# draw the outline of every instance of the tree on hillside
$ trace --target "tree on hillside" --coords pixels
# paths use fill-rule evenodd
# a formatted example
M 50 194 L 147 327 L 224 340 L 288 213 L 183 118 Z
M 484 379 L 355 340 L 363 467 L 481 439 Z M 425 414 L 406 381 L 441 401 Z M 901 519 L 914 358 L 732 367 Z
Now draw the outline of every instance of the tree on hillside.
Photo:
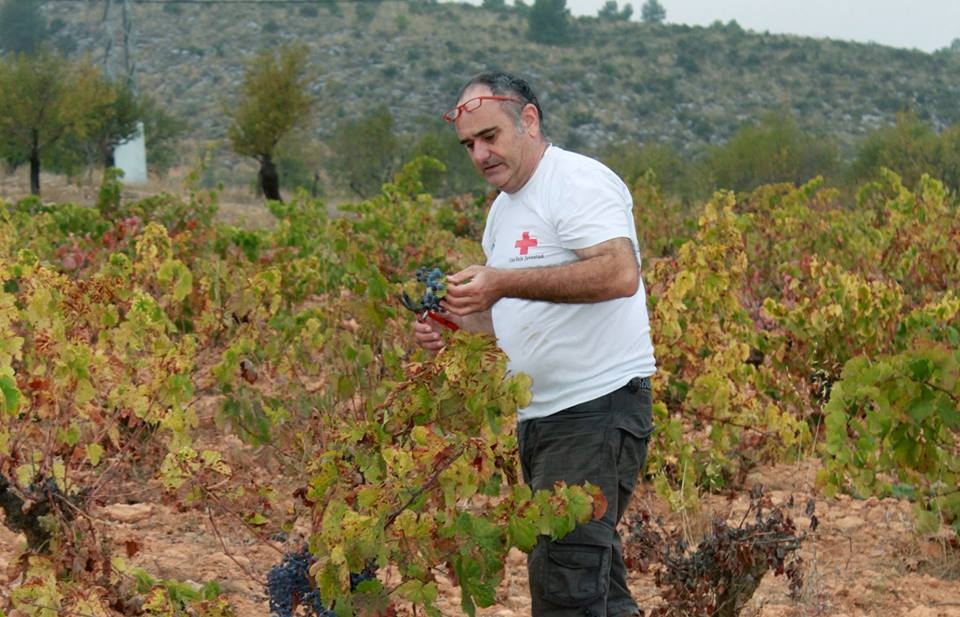
M 858 183 L 875 179 L 881 167 L 890 169 L 900 175 L 906 185 L 913 187 L 925 172 L 938 177 L 938 137 L 932 126 L 924 122 L 913 113 L 902 113 L 897 115 L 896 124 L 877 129 L 865 137 L 858 147 L 850 169 L 853 182 Z
M 165 108 L 149 97 L 141 95 L 140 103 L 141 119 L 144 125 L 144 136 L 147 147 L 147 160 L 148 166 L 154 173 L 165 174 L 177 161 L 178 154 L 177 145 L 186 128 L 186 123 L 179 117 L 169 114 Z
M 749 191 L 763 184 L 784 183 L 802 184 L 817 176 L 827 176 L 836 168 L 838 155 L 836 145 L 822 137 L 805 131 L 799 127 L 793 115 L 787 112 L 775 112 L 767 115 L 758 122 L 742 126 L 725 145 L 716 147 L 709 151 L 705 161 L 706 171 L 713 181 L 713 188 Z
M 364 117 L 345 121 L 338 126 L 333 137 L 331 144 L 334 155 L 330 167 L 341 183 L 363 199 L 367 198 L 379 192 L 383 184 L 391 179 L 398 168 L 400 156 L 400 143 L 393 129 L 394 120 L 387 107 L 381 105 Z
M 937 155 L 939 178 L 948 187 L 953 190 L 956 194 L 960 194 L 960 124 L 956 124 L 942 133 L 938 141 Z
M 656 0 L 647 0 L 641 8 L 641 20 L 648 23 L 662 23 L 666 17 L 666 11 L 662 4 Z
M 90 137 L 88 141 L 100 162 L 106 167 L 114 167 L 116 163 L 114 154 L 117 147 L 135 135 L 141 115 L 140 103 L 134 91 L 120 80 L 109 85 L 113 90 L 113 101 L 98 119 L 90 133 Z
M 528 14 L 528 37 L 535 42 L 549 44 L 560 44 L 568 40 L 570 25 L 570 12 L 566 5 L 566 0 L 535 0 Z
M 115 167 L 114 150 L 122 143 L 135 136 L 140 115 L 140 107 L 135 93 L 123 83 L 108 80 L 102 75 L 98 75 L 96 89 L 111 92 L 109 102 L 101 106 L 91 118 L 83 135 L 71 132 L 58 141 L 43 162 L 44 167 L 66 174 L 73 174 L 85 167 L 92 166 Z
M 120 80 L 106 84 L 114 93 L 112 102 L 99 113 L 92 123 L 86 138 L 81 141 L 75 139 L 67 140 L 64 146 L 74 150 L 73 156 L 80 165 L 101 165 L 105 168 L 116 166 L 115 152 L 118 147 L 134 137 L 139 124 L 143 123 L 143 135 L 147 148 L 148 167 L 156 173 L 163 174 L 174 164 L 177 156 L 176 146 L 185 128 L 185 122 L 173 116 L 148 96 L 137 92 Z M 63 153 L 63 160 L 70 160 L 70 153 Z
M 116 166 L 115 151 L 122 144 L 135 137 L 139 123 L 143 122 L 143 135 L 147 148 L 147 166 L 152 172 L 163 174 L 175 163 L 177 155 L 176 146 L 185 128 L 185 122 L 172 116 L 148 96 L 136 93 L 122 82 L 106 82 L 103 87 L 111 89 L 114 94 L 112 102 L 101 109 L 90 125 L 85 137 L 68 136 L 58 144 L 50 158 L 49 165 L 55 171 L 71 174 L 86 166 L 100 166 L 107 168 Z
M 82 62 L 73 62 L 47 49 L 42 49 L 33 55 L 19 54 L 5 58 L 0 64 L 0 148 L 4 148 L 3 158 L 12 163 L 29 162 L 31 194 L 40 194 L 40 175 L 41 159 L 64 139 L 84 140 L 90 134 L 97 122 L 113 102 L 113 92 L 97 69 Z
M 0 7 L 0 49 L 7 53 L 33 52 L 47 36 L 48 30 L 47 24 L 40 10 L 40 0 L 6 0 Z
M 486 184 L 474 167 L 457 136 L 448 126 L 439 126 L 422 133 L 412 150 L 411 157 L 420 156 L 428 156 L 439 160 L 444 166 L 443 171 L 424 170 L 422 178 L 426 191 L 432 195 L 439 197 L 462 194 L 470 192 L 481 193 L 486 190 Z
M 616 0 L 607 0 L 603 6 L 598 12 L 598 18 L 603 21 L 629 21 L 633 14 L 633 7 L 629 0 L 625 3 L 623 9 L 619 9 L 618 4 Z
M 234 106 L 226 112 L 230 119 L 228 134 L 233 150 L 238 154 L 256 159 L 260 166 L 258 174 L 258 190 L 269 200 L 281 201 L 279 175 L 275 162 L 276 151 L 281 139 L 294 129 L 306 127 L 310 120 L 315 102 L 310 93 L 310 82 L 307 72 L 307 49 L 301 45 L 282 46 L 277 51 L 263 50 L 248 64 L 238 100 Z
M 628 185 L 632 185 L 639 179 L 649 172 L 653 172 L 661 188 L 670 194 L 690 200 L 700 196 L 696 194 L 697 176 L 692 165 L 681 153 L 671 146 L 656 143 L 648 144 L 639 144 L 631 140 L 607 146 L 601 157 L 603 161 L 622 177 Z

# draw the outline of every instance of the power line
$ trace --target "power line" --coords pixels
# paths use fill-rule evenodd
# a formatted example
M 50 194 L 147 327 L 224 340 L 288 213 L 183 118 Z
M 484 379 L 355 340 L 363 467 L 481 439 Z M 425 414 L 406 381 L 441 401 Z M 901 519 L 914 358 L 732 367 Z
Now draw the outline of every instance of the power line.
M 398 3 L 432 3 L 432 0 L 132 0 L 131 4 L 190 4 L 207 5 L 218 4 L 222 5 L 259 4 L 273 5 L 296 4 L 358 4 L 367 3 L 371 4 Z M 69 3 L 89 3 L 91 0 L 44 0 L 44 4 Z

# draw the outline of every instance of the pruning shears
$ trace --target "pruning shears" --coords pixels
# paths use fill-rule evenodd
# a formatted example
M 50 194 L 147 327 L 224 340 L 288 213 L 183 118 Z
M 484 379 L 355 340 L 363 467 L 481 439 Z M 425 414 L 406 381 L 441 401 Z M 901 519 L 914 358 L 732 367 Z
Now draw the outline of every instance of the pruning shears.
M 444 326 L 454 331 L 459 330 L 459 326 L 455 323 L 443 317 L 435 310 L 421 302 L 419 303 L 414 302 L 406 292 L 401 292 L 401 302 L 406 308 L 416 314 L 418 321 L 424 322 L 429 318 Z

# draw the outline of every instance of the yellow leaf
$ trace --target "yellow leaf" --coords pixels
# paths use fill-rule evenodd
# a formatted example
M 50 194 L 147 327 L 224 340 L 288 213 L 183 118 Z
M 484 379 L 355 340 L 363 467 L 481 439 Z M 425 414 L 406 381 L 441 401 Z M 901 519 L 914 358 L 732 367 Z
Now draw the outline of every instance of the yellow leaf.
M 90 443 L 85 446 L 87 458 L 91 464 L 91 465 L 96 466 L 98 465 L 104 452 L 104 448 L 98 443 Z

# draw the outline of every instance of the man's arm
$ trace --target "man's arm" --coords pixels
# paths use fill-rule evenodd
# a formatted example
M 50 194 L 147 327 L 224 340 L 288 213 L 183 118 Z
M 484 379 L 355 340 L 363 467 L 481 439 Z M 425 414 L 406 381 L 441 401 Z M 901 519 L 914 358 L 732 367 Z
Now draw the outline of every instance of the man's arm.
M 474 265 L 448 277 L 447 293 L 443 304 L 452 314 L 464 316 L 486 311 L 500 298 L 507 297 L 562 303 L 587 303 L 604 301 L 633 295 L 639 286 L 639 268 L 631 241 L 621 236 L 575 252 L 579 259 L 562 265 L 537 268 L 503 269 Z

